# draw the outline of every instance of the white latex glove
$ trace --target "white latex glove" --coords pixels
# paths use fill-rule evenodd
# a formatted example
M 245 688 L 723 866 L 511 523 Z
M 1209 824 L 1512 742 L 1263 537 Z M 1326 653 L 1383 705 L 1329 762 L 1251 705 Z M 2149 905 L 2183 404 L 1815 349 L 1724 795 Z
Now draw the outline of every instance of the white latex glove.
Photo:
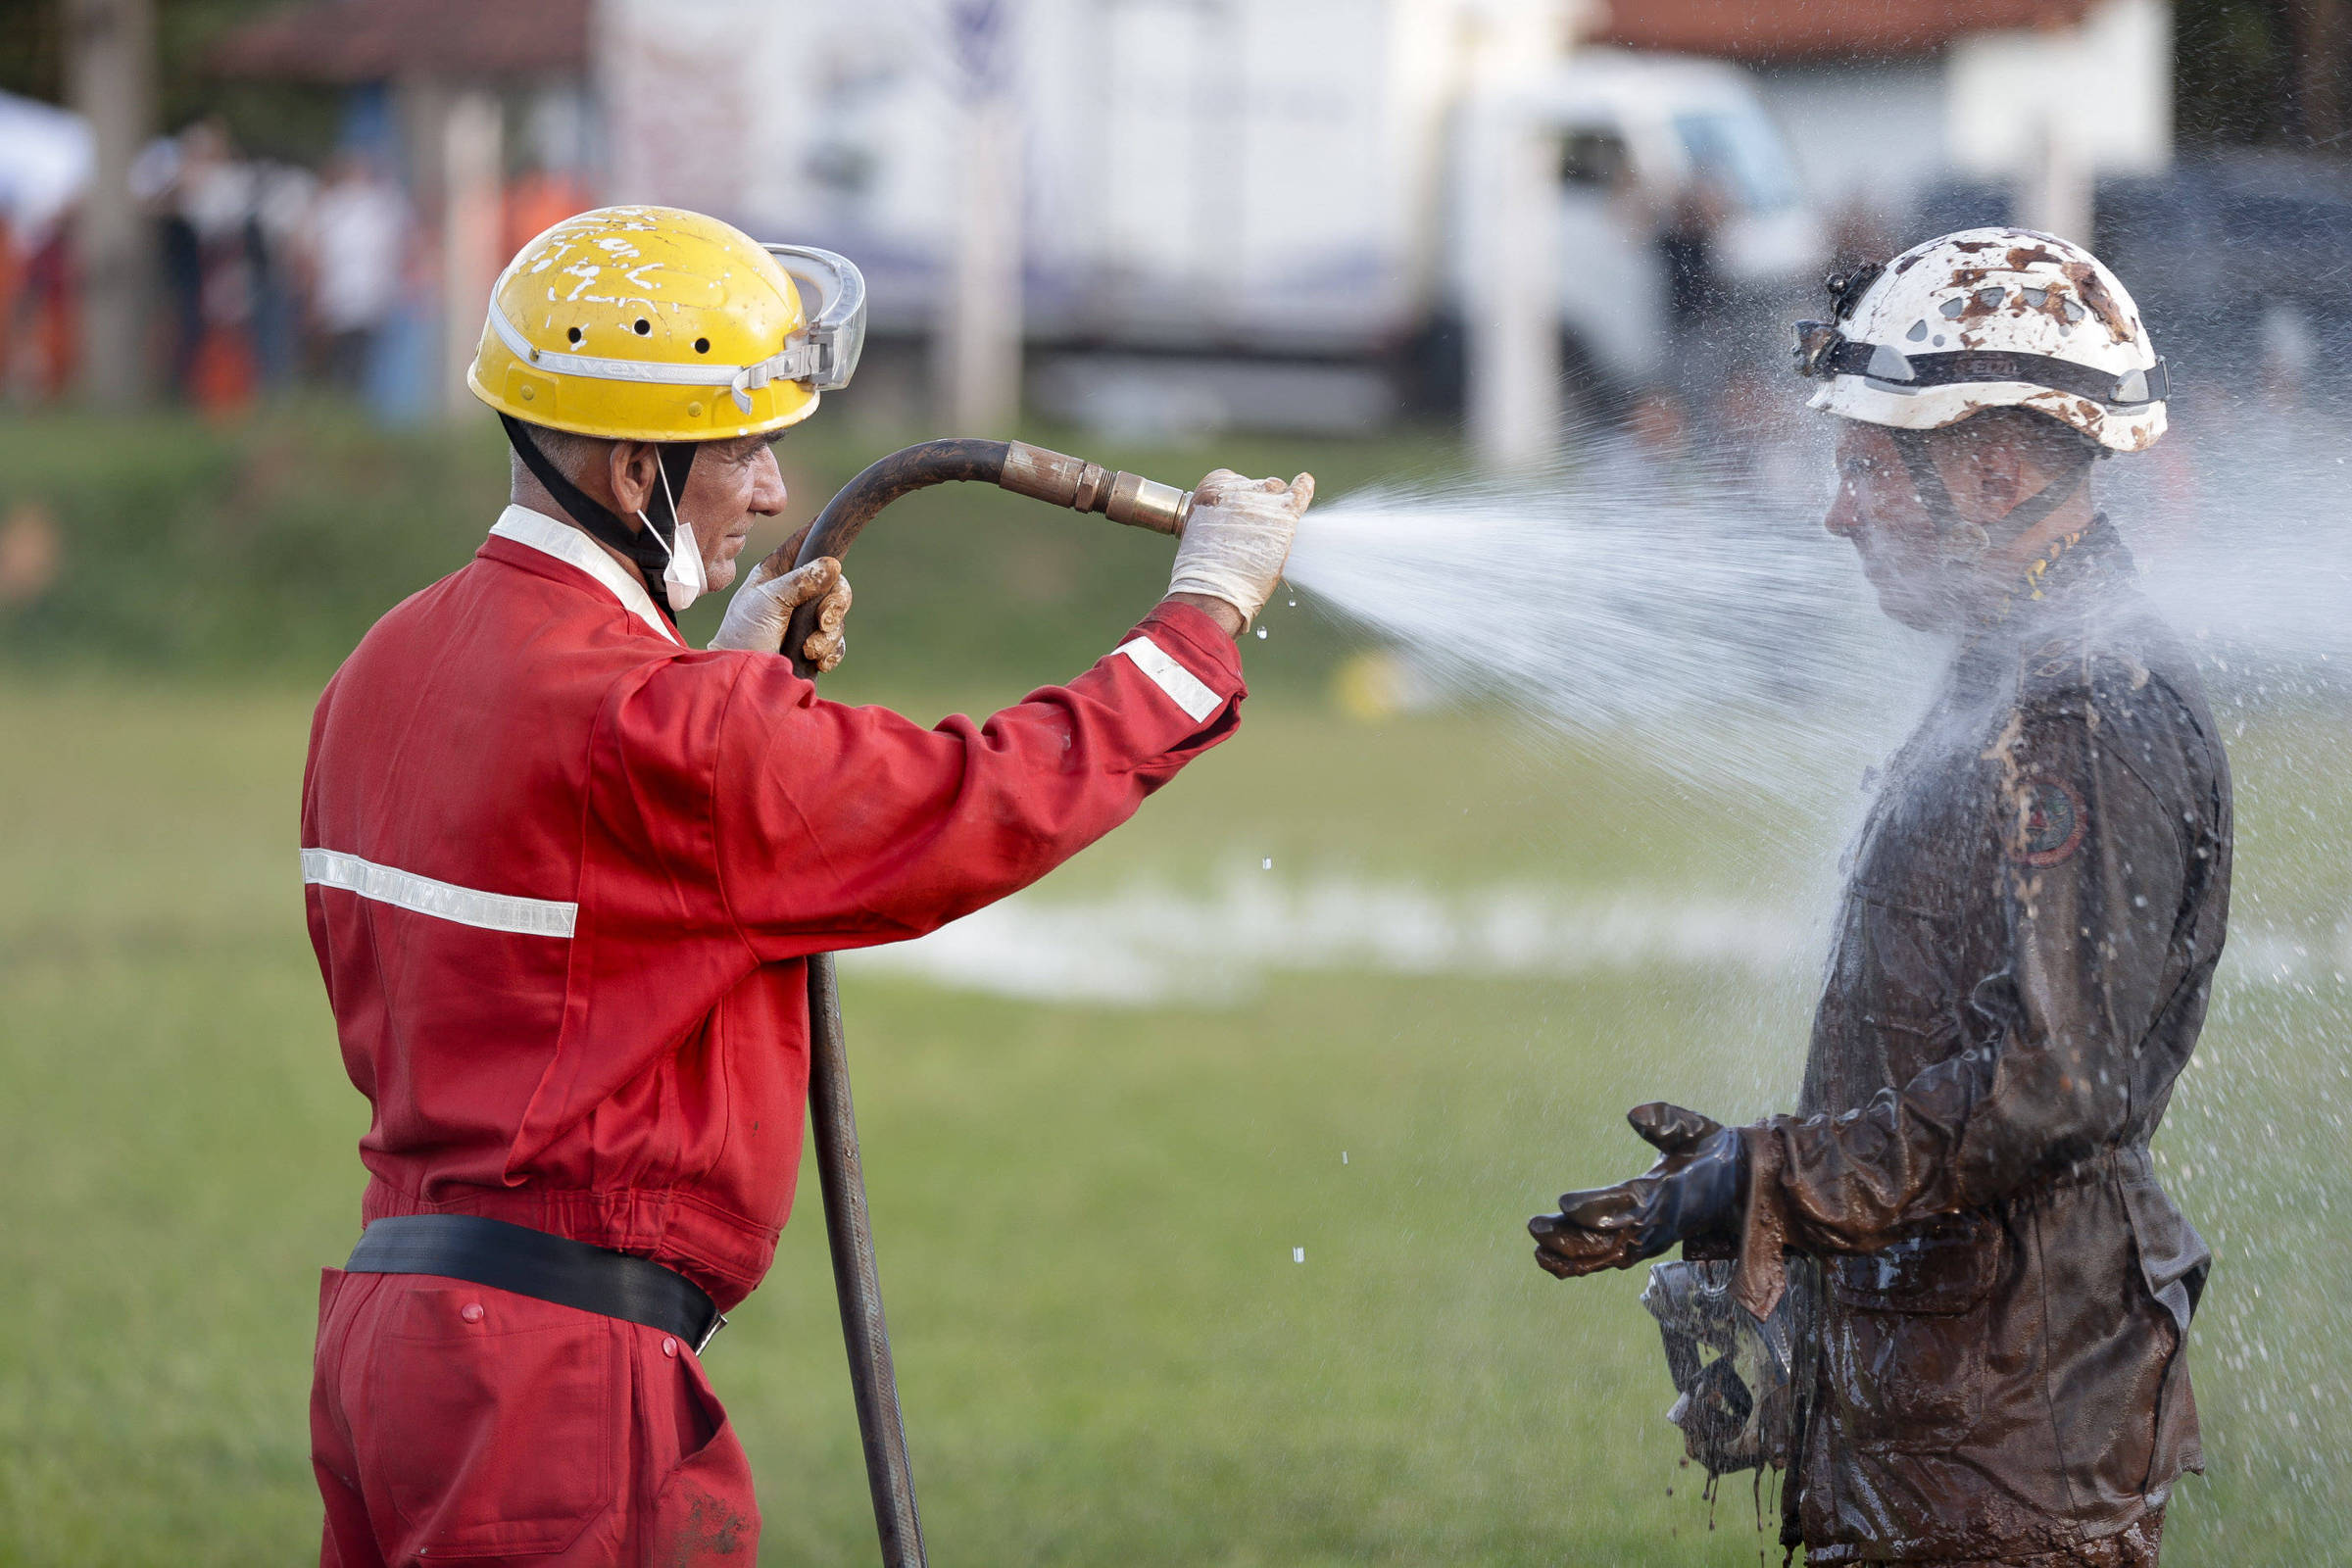
M 803 654 L 821 674 L 837 667 L 847 650 L 843 624 L 852 602 L 852 590 L 837 560 L 826 556 L 798 568 L 792 567 L 806 530 L 760 561 L 730 600 L 720 627 L 708 647 L 779 654 L 794 612 L 806 603 L 823 597 L 817 626 L 804 645 Z
M 1200 480 L 1177 549 L 1169 593 L 1212 597 L 1233 606 L 1243 616 L 1245 629 L 1258 614 L 1280 579 L 1299 517 L 1311 502 L 1315 488 L 1311 474 L 1300 473 L 1287 485 L 1277 479 L 1249 480 L 1231 470 L 1216 469 Z

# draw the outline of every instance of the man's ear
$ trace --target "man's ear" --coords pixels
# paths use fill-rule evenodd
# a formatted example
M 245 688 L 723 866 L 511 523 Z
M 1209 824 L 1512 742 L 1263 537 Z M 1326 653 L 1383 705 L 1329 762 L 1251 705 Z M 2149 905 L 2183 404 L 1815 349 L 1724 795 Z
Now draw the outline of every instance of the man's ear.
M 648 508 L 659 482 L 659 449 L 654 443 L 636 441 L 615 441 L 608 451 L 608 479 L 614 502 L 613 510 L 625 519 L 633 522 L 638 513 Z
M 2004 439 L 1991 442 L 1985 455 L 1991 489 L 2004 512 L 2013 508 L 2038 487 L 2034 473 L 2027 460 L 2021 443 Z
M 1969 430 L 1970 420 L 1943 429 L 1946 446 L 1942 466 L 1947 474 L 1961 477 L 1976 503 L 1992 514 L 2004 514 L 2028 493 L 2031 481 L 2017 444 L 1984 430 Z

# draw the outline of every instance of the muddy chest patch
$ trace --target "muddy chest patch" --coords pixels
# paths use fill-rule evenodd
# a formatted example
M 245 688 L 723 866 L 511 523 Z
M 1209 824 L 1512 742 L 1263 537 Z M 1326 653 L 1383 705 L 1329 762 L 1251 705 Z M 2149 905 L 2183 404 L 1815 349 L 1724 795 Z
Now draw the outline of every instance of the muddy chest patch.
M 2079 848 L 2086 829 L 2086 816 L 2080 795 L 2068 784 L 2049 777 L 2028 777 L 2018 785 L 2020 819 L 2011 850 L 2012 858 L 2030 866 L 2044 867 L 2064 862 Z

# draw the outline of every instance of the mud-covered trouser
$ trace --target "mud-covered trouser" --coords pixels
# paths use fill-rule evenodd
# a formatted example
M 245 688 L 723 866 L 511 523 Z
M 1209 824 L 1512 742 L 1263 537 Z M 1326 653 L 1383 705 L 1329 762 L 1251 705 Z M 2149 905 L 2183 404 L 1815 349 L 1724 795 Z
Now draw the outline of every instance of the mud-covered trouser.
M 755 1562 L 760 1525 L 747 1458 L 690 1346 L 660 1330 L 440 1276 L 362 1274 L 323 1270 L 312 1403 L 313 1461 L 325 1508 L 321 1568 L 375 1568 L 460 1559 L 474 1565 L 524 1559 L 547 1568 Z
M 2120 1533 L 2067 1551 L 1993 1559 L 1905 1558 L 1891 1560 L 1886 1568 L 2157 1568 L 2164 1513 L 2160 1507 L 2141 1517 Z

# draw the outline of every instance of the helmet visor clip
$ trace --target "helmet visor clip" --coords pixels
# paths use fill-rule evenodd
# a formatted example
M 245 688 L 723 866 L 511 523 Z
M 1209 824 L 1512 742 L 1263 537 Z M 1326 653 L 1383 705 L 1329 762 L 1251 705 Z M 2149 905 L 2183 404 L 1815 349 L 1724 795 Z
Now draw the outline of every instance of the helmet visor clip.
M 1876 262 L 1863 262 L 1848 270 L 1829 275 L 1825 282 L 1833 303 L 1833 316 L 1836 320 L 1841 321 L 1851 317 L 1863 297 L 1886 271 L 1884 264 Z
M 1835 373 L 1830 367 L 1831 358 L 1845 341 L 1836 322 L 1801 320 L 1796 323 L 1797 339 L 1794 352 L 1794 367 L 1798 374 L 1809 379 L 1830 377 Z

